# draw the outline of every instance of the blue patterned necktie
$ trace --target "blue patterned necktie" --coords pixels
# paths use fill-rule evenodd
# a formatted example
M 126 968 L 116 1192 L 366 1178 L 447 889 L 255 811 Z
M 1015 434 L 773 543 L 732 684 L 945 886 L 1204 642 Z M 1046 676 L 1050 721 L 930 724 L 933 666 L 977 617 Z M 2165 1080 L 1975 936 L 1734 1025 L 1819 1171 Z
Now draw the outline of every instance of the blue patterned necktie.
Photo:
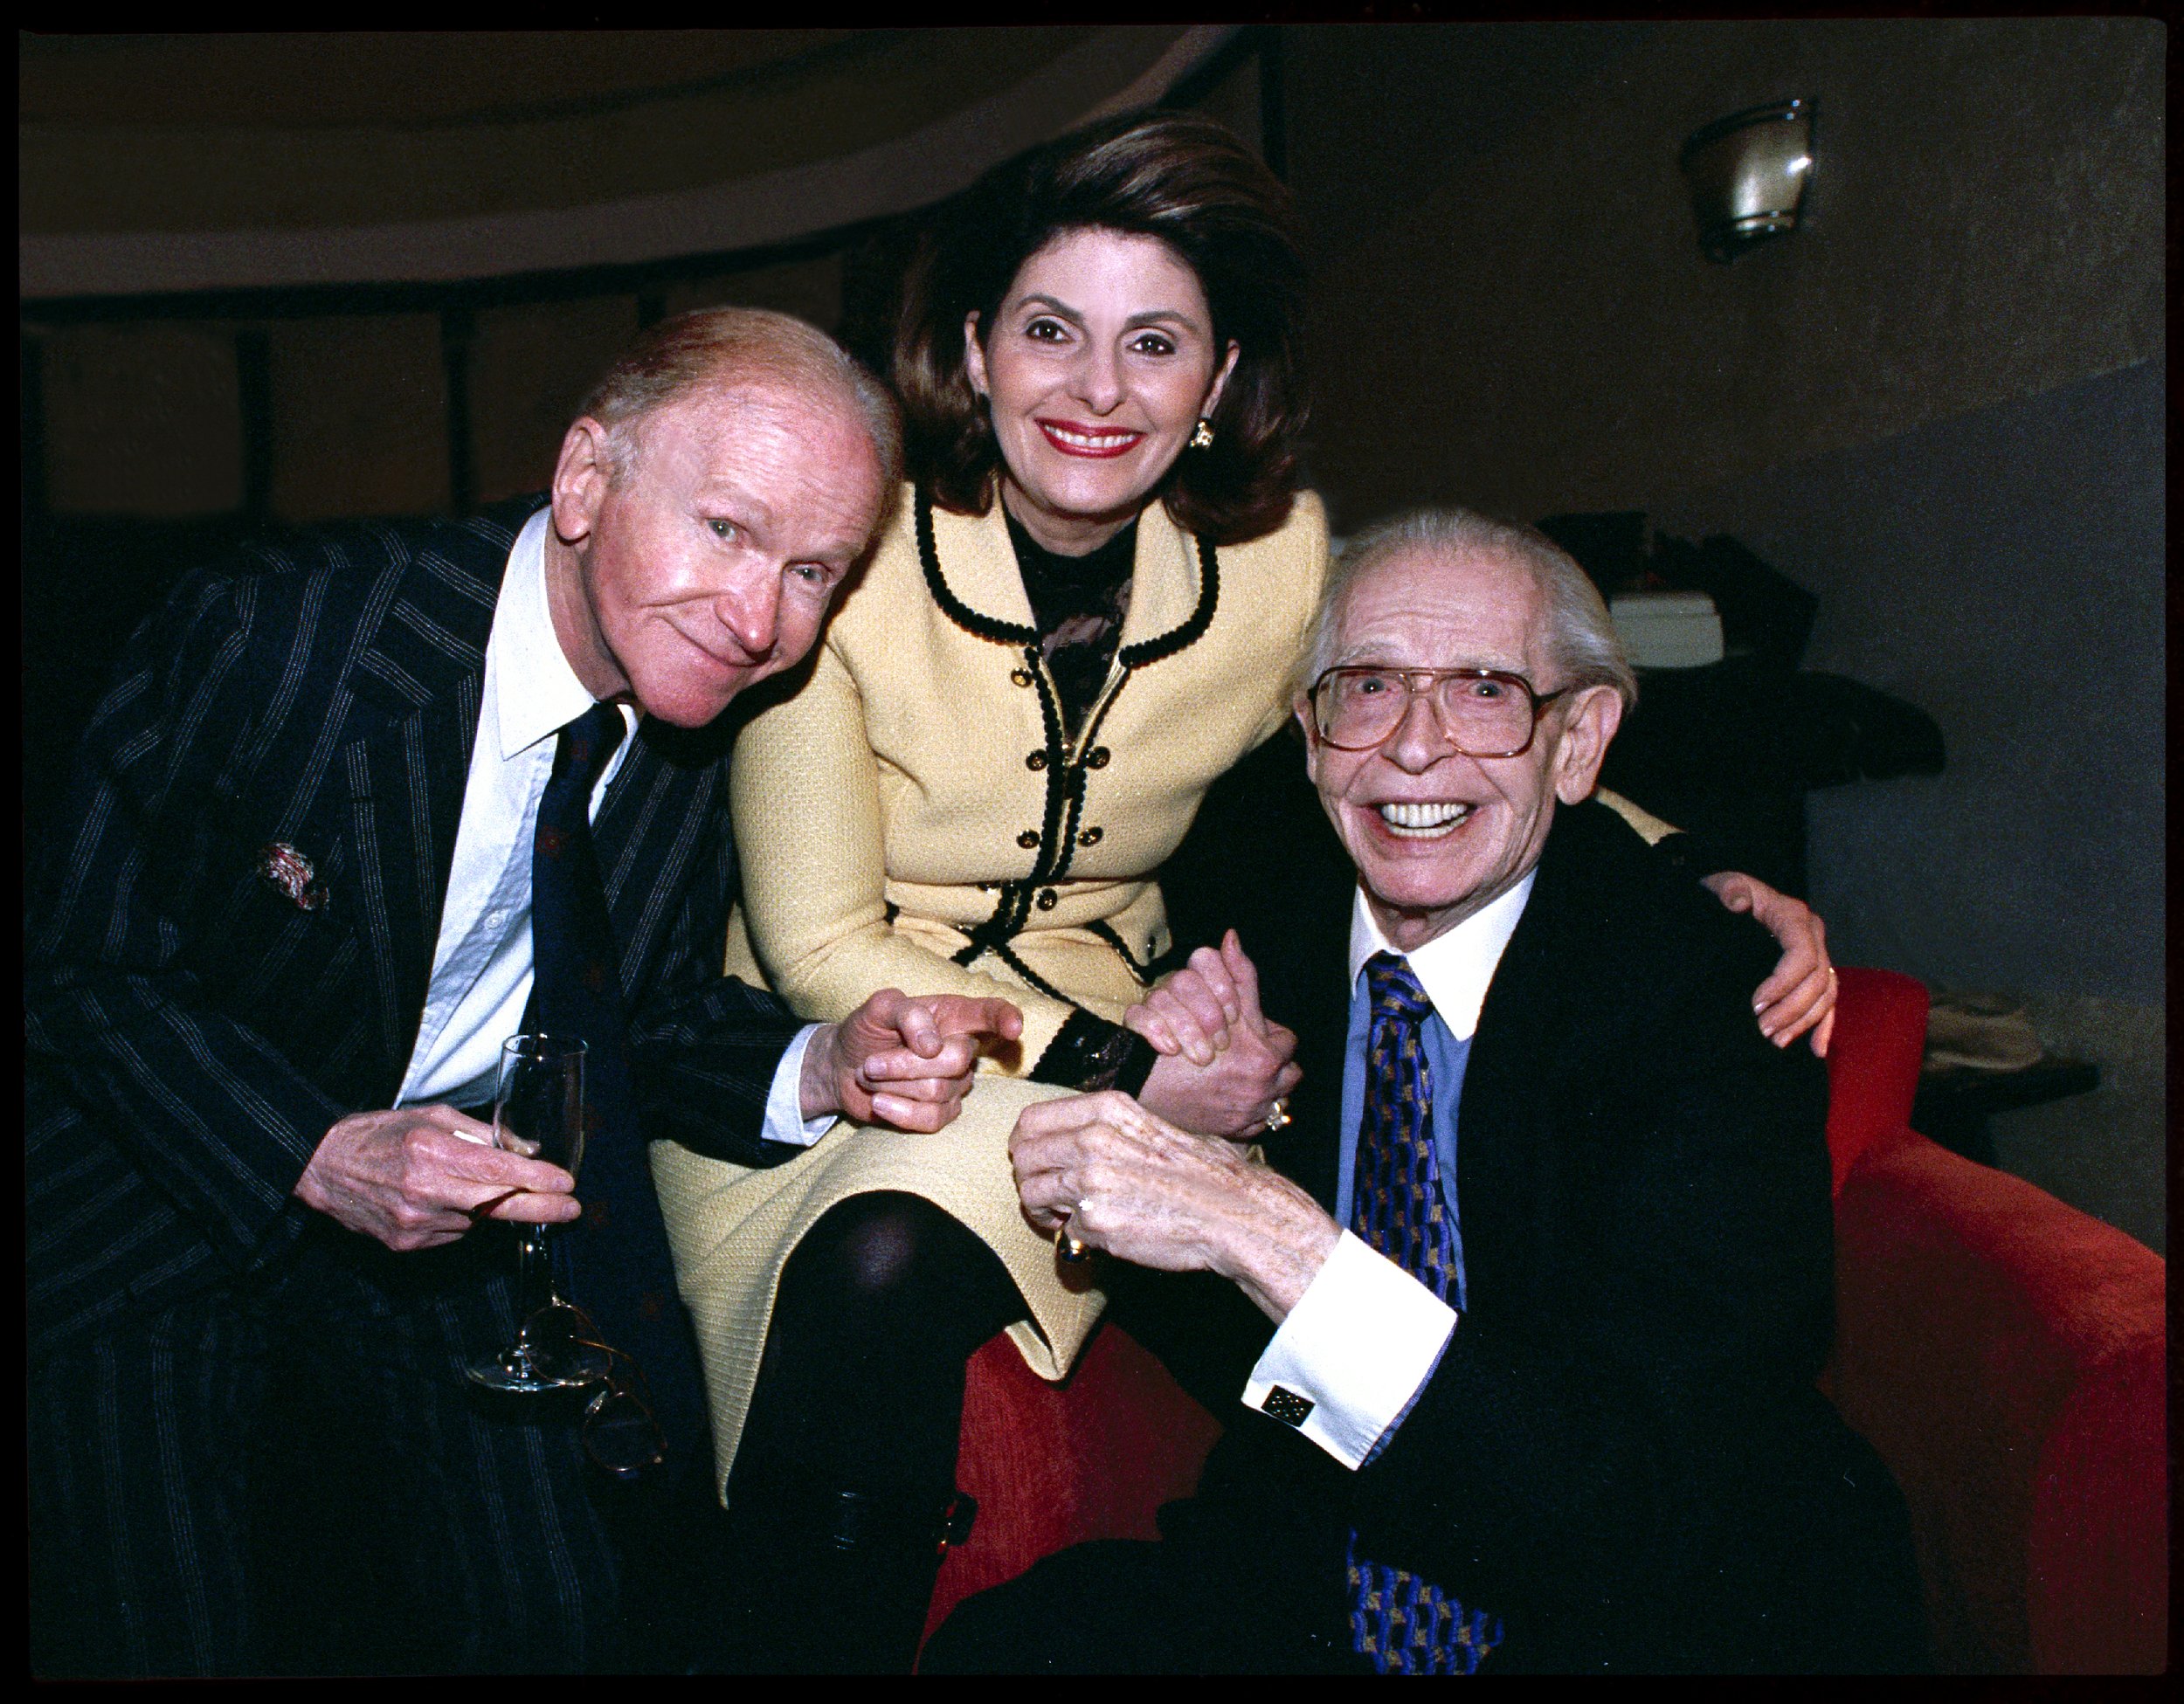
M 617 952 L 589 816 L 591 793 L 625 734 L 617 707 L 602 701 L 560 731 L 552 770 L 540 803 L 534 845 L 532 912 L 535 979 L 524 1030 L 579 1038 L 587 1044 L 585 1078 L 587 1129 L 577 1192 L 583 1216 L 552 1239 L 572 1301 L 587 1310 L 606 1342 L 637 1360 L 674 1459 L 688 1461 L 703 1431 L 703 1410 L 694 1349 L 684 1328 L 663 1224 L 641 1134 L 628 1061 Z
M 1433 1007 L 1406 962 L 1391 953 L 1378 953 L 1365 967 L 1370 1007 L 1364 1106 L 1355 1174 L 1352 1231 L 1446 1300 L 1455 1275 L 1455 1238 L 1442 1191 L 1433 1127 L 1433 1080 L 1421 1032 Z M 1503 1635 L 1500 1618 L 1467 1608 L 1438 1587 L 1410 1573 L 1359 1556 L 1353 1531 L 1348 1561 L 1353 1646 L 1381 1673 L 1470 1674 Z

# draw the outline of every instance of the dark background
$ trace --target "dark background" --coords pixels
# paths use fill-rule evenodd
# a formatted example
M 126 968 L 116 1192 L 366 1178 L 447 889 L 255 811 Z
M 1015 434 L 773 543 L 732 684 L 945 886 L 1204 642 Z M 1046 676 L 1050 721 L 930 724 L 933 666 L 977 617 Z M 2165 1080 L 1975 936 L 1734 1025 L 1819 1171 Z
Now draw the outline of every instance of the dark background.
M 1309 470 L 1343 532 L 1409 501 L 1460 501 L 1511 516 L 1633 510 L 1677 538 L 1731 535 L 1818 599 L 1804 666 L 1856 680 L 1927 713 L 1947 746 L 1941 774 L 1847 782 L 1804 798 L 1806 873 L 1839 957 L 2024 999 L 2050 1045 L 2101 1063 L 2098 1093 L 1995 1121 L 2002 1163 L 2164 1247 L 2164 26 L 2141 17 L 1257 27 L 1185 42 L 1173 28 L 432 38 L 22 38 L 24 263 L 80 252 L 83 285 L 26 285 L 22 311 L 25 835 L 48 816 L 71 744 L 128 630 L 183 571 L 247 528 L 470 506 L 543 484 L 570 404 L 630 331 L 662 314 L 722 300 L 788 308 L 874 350 L 910 212 L 960 186 L 969 148 L 912 159 L 880 212 L 814 192 L 807 226 L 738 244 L 708 225 L 690 251 L 453 279 L 128 289 L 132 254 L 153 281 L 191 233 L 384 231 L 388 252 L 418 244 L 419 221 L 521 212 L 546 222 L 605 203 L 771 179 L 977 111 L 966 137 L 1020 147 L 1167 65 L 1165 99 L 1214 111 L 1256 143 L 1296 190 L 1315 276 L 1308 353 L 1317 398 Z M 1794 94 L 1817 108 L 1808 225 L 1725 266 L 1701 257 L 1675 155 L 1684 135 L 1730 111 Z

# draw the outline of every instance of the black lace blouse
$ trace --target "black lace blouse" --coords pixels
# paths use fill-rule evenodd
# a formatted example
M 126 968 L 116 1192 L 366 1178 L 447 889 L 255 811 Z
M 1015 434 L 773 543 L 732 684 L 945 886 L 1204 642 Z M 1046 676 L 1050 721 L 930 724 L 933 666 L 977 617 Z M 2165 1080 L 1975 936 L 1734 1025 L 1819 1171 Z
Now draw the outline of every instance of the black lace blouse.
M 1005 516 L 1044 659 L 1054 681 L 1068 736 L 1074 741 L 1105 682 L 1114 661 L 1130 603 L 1137 528 L 1135 519 L 1105 543 L 1082 556 L 1067 556 L 1047 550 L 1005 509 Z M 1079 1008 L 1042 1055 L 1033 1073 L 1035 1080 L 1089 1091 L 1111 1087 L 1138 1093 L 1158 1056 L 1151 1045 L 1134 1033 Z
M 1068 736 L 1074 738 L 1104 683 L 1114 659 L 1130 602 L 1137 526 L 1134 519 L 1111 539 L 1087 555 L 1071 557 L 1049 551 L 1037 542 L 1013 516 L 1004 513 L 1044 656 L 1054 681 Z

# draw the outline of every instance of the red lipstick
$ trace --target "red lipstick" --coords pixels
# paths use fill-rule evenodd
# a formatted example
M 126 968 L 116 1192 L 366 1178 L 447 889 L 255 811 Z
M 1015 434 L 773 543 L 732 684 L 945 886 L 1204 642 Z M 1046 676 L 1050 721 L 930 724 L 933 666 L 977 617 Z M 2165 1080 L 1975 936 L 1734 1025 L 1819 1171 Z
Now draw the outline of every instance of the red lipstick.
M 1132 451 L 1146 436 L 1142 432 L 1081 424 L 1075 422 L 1040 419 L 1036 422 L 1049 444 L 1060 453 L 1083 459 L 1113 459 Z

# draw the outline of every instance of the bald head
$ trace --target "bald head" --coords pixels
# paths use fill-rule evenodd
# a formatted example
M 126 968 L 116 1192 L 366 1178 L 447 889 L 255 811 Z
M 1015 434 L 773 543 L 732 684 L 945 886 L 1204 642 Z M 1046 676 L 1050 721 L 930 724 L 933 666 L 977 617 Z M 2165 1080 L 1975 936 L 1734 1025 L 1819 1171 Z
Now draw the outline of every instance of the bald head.
M 596 384 L 577 411 L 605 427 L 612 478 L 628 478 L 639 451 L 639 426 L 645 417 L 700 391 L 793 397 L 805 404 L 833 404 L 860 425 L 877 457 L 886 488 L 900 478 L 901 439 L 897 411 L 885 388 L 833 339 L 802 320 L 770 310 L 727 307 L 695 311 L 660 321 L 640 335 Z

